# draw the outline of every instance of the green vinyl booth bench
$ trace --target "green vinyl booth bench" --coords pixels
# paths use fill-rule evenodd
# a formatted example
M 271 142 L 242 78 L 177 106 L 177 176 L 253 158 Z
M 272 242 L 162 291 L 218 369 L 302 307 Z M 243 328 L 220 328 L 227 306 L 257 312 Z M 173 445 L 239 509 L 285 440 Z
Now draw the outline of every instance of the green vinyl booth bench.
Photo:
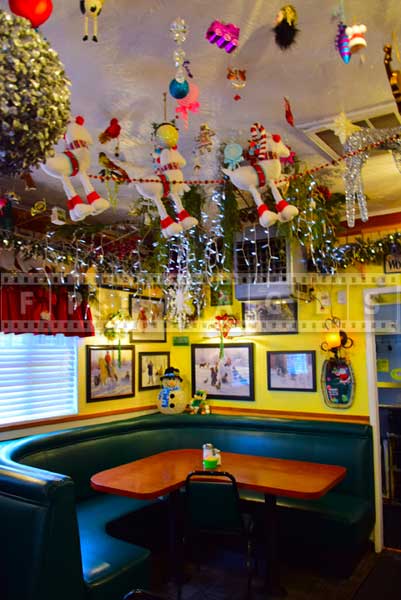
M 150 549 L 111 536 L 106 529 L 109 522 L 144 508 L 150 502 L 95 492 L 90 485 L 90 478 L 96 472 L 167 450 L 181 448 L 200 448 L 204 442 L 211 442 L 221 450 L 224 464 L 224 451 L 342 465 L 348 469 L 345 479 L 320 500 L 307 501 L 278 497 L 279 531 L 287 546 L 301 540 L 317 555 L 329 549 L 335 557 L 347 557 L 367 543 L 375 522 L 371 426 L 362 424 L 216 415 L 152 415 L 41 434 L 7 442 L 0 448 L 0 515 L 1 533 L 0 568 L 0 597 L 4 600 L 119 600 L 133 588 L 149 588 Z M 254 508 L 260 505 L 264 497 L 244 491 L 243 501 Z

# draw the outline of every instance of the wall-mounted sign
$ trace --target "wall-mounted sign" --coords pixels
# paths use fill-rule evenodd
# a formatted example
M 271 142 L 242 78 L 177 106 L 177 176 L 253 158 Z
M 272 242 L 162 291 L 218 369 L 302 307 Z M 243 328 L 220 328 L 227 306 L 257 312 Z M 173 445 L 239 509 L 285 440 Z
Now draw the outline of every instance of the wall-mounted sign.
M 352 405 L 354 397 L 355 385 L 354 376 L 351 364 L 342 358 L 336 358 L 332 358 L 324 361 L 322 369 L 321 384 L 325 402 L 329 407 L 343 409 L 348 408 Z
M 387 273 L 401 273 L 401 254 L 389 254 L 384 257 L 384 272 Z
M 173 336 L 173 346 L 189 346 L 189 337 L 187 336 Z

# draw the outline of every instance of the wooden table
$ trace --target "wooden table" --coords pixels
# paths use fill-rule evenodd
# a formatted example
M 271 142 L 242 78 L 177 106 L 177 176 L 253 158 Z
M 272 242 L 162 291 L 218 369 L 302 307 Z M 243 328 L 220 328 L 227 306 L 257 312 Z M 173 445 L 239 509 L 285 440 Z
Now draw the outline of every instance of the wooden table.
M 345 477 L 346 471 L 345 467 L 299 461 L 223 452 L 221 470 L 227 471 L 235 477 L 238 488 L 249 489 L 265 494 L 266 542 L 266 584 L 268 595 L 273 598 L 283 596 L 287 593 L 280 585 L 277 550 L 276 496 L 282 496 L 307 499 L 316 499 L 322 497 Z M 163 452 L 95 474 L 91 479 L 91 486 L 98 491 L 143 499 L 150 499 L 169 494 L 172 506 L 174 506 L 178 491 L 182 487 L 189 472 L 202 468 L 202 450 L 192 449 L 183 449 Z

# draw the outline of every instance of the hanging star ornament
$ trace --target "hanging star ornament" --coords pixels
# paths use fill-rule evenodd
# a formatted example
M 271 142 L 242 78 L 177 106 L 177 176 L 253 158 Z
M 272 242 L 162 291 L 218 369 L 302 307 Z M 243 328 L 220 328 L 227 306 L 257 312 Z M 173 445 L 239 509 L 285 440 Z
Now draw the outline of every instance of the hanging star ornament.
M 357 131 L 358 131 L 362 128 L 353 124 L 347 117 L 343 110 L 334 120 L 334 125 L 332 129 L 334 133 L 338 136 L 342 144 L 344 145 L 348 137 Z

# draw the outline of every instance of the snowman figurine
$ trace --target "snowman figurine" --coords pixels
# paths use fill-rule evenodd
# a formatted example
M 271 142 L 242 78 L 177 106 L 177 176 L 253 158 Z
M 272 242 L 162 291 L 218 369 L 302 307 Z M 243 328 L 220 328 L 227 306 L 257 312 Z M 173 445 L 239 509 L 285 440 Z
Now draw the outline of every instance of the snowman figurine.
M 178 414 L 185 411 L 187 403 L 185 394 L 180 385 L 183 380 L 182 379 L 179 374 L 179 369 L 172 367 L 168 367 L 160 378 L 163 386 L 158 397 L 158 407 L 160 412 L 164 414 Z

